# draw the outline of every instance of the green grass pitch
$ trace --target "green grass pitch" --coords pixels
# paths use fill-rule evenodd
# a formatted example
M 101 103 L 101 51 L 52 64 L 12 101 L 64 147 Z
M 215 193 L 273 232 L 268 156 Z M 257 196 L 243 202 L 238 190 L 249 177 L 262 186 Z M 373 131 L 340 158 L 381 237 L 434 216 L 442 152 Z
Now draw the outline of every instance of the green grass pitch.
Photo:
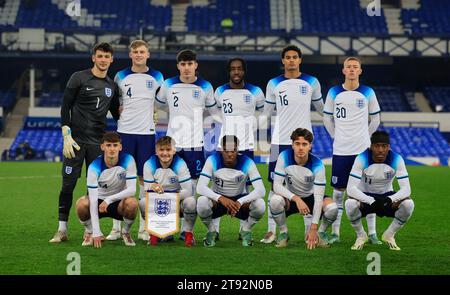
M 365 274 L 368 265 L 367 256 L 368 252 L 378 252 L 381 258 L 381 274 L 450 274 L 450 231 L 448 223 L 450 208 L 450 169 L 446 167 L 408 167 L 412 189 L 412 197 L 417 205 L 412 218 L 397 235 L 397 243 L 403 250 L 398 252 L 388 250 L 386 245 L 369 245 L 359 252 L 349 250 L 355 239 L 355 234 L 344 213 L 341 230 L 341 243 L 326 249 L 307 250 L 303 241 L 303 220 L 298 216 L 291 216 L 288 220 L 291 240 L 287 248 L 281 249 L 258 243 L 267 228 L 267 214 L 254 229 L 254 247 L 243 248 L 237 239 L 239 225 L 238 220 L 225 216 L 221 222 L 220 240 L 214 248 L 204 248 L 201 241 L 206 232 L 203 224 L 197 219 L 195 233 L 198 245 L 186 249 L 181 241 L 161 244 L 156 247 L 148 247 L 143 241 L 138 241 L 136 247 L 125 247 L 121 241 L 105 242 L 101 249 L 81 247 L 83 231 L 72 206 L 69 224 L 69 241 L 61 244 L 48 244 L 57 227 L 57 204 L 61 180 L 60 175 L 61 164 L 49 163 L 0 163 L 0 214 L 1 218 L 0 231 L 2 239 L 0 250 L 0 274 L 66 274 L 67 253 L 78 252 L 81 258 L 81 274 Z M 74 201 L 86 191 L 85 178 L 80 178 L 74 196 Z M 377 218 L 377 228 L 379 237 L 392 220 Z M 102 219 L 102 231 L 106 235 L 111 227 L 111 219 Z M 267 166 L 258 165 L 263 179 L 267 177 Z M 137 239 L 137 224 L 133 224 L 132 234 Z M 330 174 L 330 167 L 326 167 L 328 178 Z M 327 193 L 331 194 L 331 188 L 327 186 Z

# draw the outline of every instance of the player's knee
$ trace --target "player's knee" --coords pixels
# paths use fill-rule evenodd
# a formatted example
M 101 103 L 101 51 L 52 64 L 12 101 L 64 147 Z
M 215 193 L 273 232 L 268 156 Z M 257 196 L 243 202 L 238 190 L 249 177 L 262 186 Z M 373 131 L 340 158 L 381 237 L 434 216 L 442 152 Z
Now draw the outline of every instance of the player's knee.
M 124 217 L 131 219 L 135 218 L 136 214 L 136 210 L 138 205 L 137 201 L 134 197 L 132 198 L 125 198 L 123 201 L 123 207 Z
M 197 212 L 200 217 L 200 218 L 204 218 L 210 215 L 210 211 L 212 207 L 212 205 L 210 201 L 207 197 L 203 196 L 200 196 L 197 200 Z
M 263 199 L 258 199 L 251 202 L 251 203 L 249 208 L 252 216 L 257 219 L 261 219 L 265 212 L 265 203 Z
M 345 202 L 345 207 L 347 214 L 350 214 L 354 212 L 359 206 L 359 202 L 357 200 L 349 198 Z
M 277 214 L 285 210 L 285 202 L 284 197 L 281 196 L 276 194 L 273 194 L 269 202 L 269 208 L 272 213 L 277 213 Z
M 324 213 L 328 219 L 334 220 L 336 219 L 338 214 L 338 210 L 337 206 L 335 202 L 331 202 L 324 206 Z
M 414 210 L 415 205 L 413 200 L 411 199 L 406 199 L 401 202 L 400 207 L 403 207 L 408 214 L 409 212 L 409 215 L 413 215 L 412 214 Z
M 191 213 L 196 213 L 197 202 L 195 198 L 193 197 L 188 197 L 184 199 L 182 203 L 182 208 L 185 213 L 188 213 L 193 214 Z
M 87 220 L 89 217 L 89 199 L 84 196 L 78 199 L 76 203 L 76 210 L 78 217 L 82 220 Z

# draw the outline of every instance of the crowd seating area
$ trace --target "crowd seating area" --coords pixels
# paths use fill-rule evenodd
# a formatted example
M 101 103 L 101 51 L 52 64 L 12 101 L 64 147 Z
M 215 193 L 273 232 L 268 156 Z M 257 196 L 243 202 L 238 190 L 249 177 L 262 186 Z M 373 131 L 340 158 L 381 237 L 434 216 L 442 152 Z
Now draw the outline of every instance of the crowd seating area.
M 412 9 L 402 9 L 401 16 L 405 29 L 409 29 L 412 34 L 450 34 L 450 1 L 446 0 L 421 0 L 421 6 L 418 10 Z
M 424 92 L 428 99 L 433 110 L 437 112 L 450 112 L 450 87 L 446 86 L 448 87 L 425 87 L 425 92 Z
M 8 90 L 1 90 L 0 88 L 0 107 L 3 107 L 3 111 L 6 112 L 8 112 L 12 110 L 16 102 L 16 94 L 14 91 Z
M 211 5 L 204 7 L 188 7 L 186 20 L 186 24 L 189 31 L 218 32 L 222 32 L 221 21 L 225 18 L 231 18 L 233 22 L 232 32 L 254 33 L 270 32 L 270 21 L 269 0 L 250 0 L 246 1 L 238 0 L 217 0 Z
M 402 91 L 401 88 L 392 86 L 379 86 L 374 88 L 381 110 L 385 112 L 407 112 L 418 111 L 416 104 L 411 105 Z
M 82 12 L 80 16 L 74 17 L 68 16 L 65 11 L 68 1 L 64 0 L 5 0 L 4 7 L 0 7 L 0 28 L 41 27 L 51 30 L 65 30 L 89 28 L 98 31 L 132 31 L 137 32 L 141 27 L 152 29 L 156 32 L 165 32 L 172 22 L 172 5 L 152 5 L 150 0 L 133 0 L 132 2 L 120 0 L 109 0 L 106 5 L 104 1 L 81 1 Z M 365 8 L 361 6 L 360 0 L 293 0 L 292 10 L 296 10 L 292 14 L 301 25 L 293 27 L 295 33 L 328 34 L 332 33 L 357 34 L 385 34 L 389 32 L 384 13 L 376 17 L 368 16 Z M 280 31 L 279 26 L 271 27 L 272 22 L 278 24 L 285 18 L 284 14 L 272 13 L 281 19 L 271 20 L 271 9 L 278 9 L 281 4 L 273 0 L 210 0 L 207 6 L 188 6 L 185 22 L 185 26 L 189 31 L 210 32 L 222 32 L 220 22 L 225 18 L 232 18 L 234 25 L 232 31 L 240 33 L 276 33 Z M 419 9 L 401 8 L 401 22 L 406 32 L 414 34 L 450 34 L 450 0 L 421 0 Z

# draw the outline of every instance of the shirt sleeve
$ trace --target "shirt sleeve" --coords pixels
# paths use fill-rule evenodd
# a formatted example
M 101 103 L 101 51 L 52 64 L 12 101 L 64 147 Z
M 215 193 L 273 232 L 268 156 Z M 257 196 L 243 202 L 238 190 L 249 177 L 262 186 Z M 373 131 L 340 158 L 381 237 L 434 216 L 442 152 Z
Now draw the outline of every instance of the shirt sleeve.
M 210 108 L 214 106 L 216 106 L 216 101 L 214 98 L 214 93 L 212 85 L 209 82 L 208 85 L 204 91 L 205 91 L 205 104 L 206 108 Z
M 61 111 L 61 124 L 62 126 L 66 125 L 70 127 L 71 117 L 70 112 L 73 105 L 74 104 L 81 86 L 81 80 L 78 73 L 74 73 L 70 78 L 68 82 L 64 91 L 62 102 Z
M 101 232 L 98 213 L 98 188 L 92 188 L 88 187 L 89 203 L 89 208 L 93 233 L 93 238 L 103 236 L 102 232 Z
M 216 193 L 209 188 L 208 185 L 213 175 L 213 169 L 211 157 L 209 157 L 206 161 L 199 178 L 197 185 L 197 193 L 204 196 L 209 198 L 217 202 L 221 195 Z
M 256 106 L 256 110 L 262 110 L 264 108 L 265 100 L 264 94 L 261 88 L 257 87 L 256 94 L 255 92 Z
M 152 161 L 148 160 L 144 163 L 143 170 L 143 178 L 145 191 L 149 191 L 152 184 L 153 183 L 155 183 L 155 179 L 153 174 L 153 170 L 151 168 L 151 162 Z
M 312 94 L 311 98 L 313 102 L 315 101 L 319 101 L 319 100 L 323 102 L 322 97 L 320 81 L 319 83 L 318 79 L 315 79 L 312 85 Z
M 398 192 L 391 196 L 390 197 L 393 202 L 397 202 L 409 197 L 410 197 L 411 193 L 411 189 L 410 185 L 408 172 L 407 172 L 404 160 L 400 155 L 399 157 L 399 162 L 397 166 L 396 175 L 397 180 L 400 188 Z
M 251 202 L 259 198 L 263 198 L 265 195 L 265 188 L 258 170 L 253 160 L 251 160 L 252 162 L 249 168 L 248 174 L 250 182 L 251 182 L 253 187 L 254 187 L 253 191 L 246 196 L 239 199 L 238 200 L 239 203 L 243 204 Z
M 155 98 L 155 103 L 163 107 L 166 107 L 167 103 L 167 91 L 168 91 L 166 82 L 164 82 L 160 88 Z
M 118 121 L 120 117 L 119 109 L 120 105 L 120 91 L 118 86 L 115 82 L 114 84 L 115 86 L 114 95 L 111 100 L 110 106 L 109 110 L 115 121 Z
M 284 183 L 286 176 L 284 158 L 283 160 L 282 154 L 280 154 L 277 159 L 276 166 L 274 171 L 274 175 L 273 188 L 274 192 L 290 200 L 296 195 L 290 191 L 285 187 Z
M 373 203 L 375 200 L 374 198 L 367 195 L 362 192 L 358 187 L 359 184 L 361 180 L 363 171 L 363 165 L 359 155 L 357 156 L 351 170 L 347 186 L 347 195 L 361 202 L 369 204 L 369 205 Z
M 181 187 L 180 194 L 180 199 L 183 200 L 187 197 L 193 196 L 194 195 L 192 189 L 192 182 L 190 173 L 186 163 L 183 161 L 182 165 L 180 167 L 177 172 L 178 180 L 179 183 Z
M 380 107 L 375 93 L 372 89 L 370 96 L 369 94 L 369 115 L 375 115 L 381 112 Z
M 322 162 L 321 164 L 314 172 L 314 186 L 313 190 L 314 192 L 314 199 L 315 201 L 312 214 L 313 215 L 312 219 L 312 223 L 314 224 L 318 224 L 319 222 L 322 211 L 324 195 L 325 194 L 326 180 L 326 174 L 324 166 Z

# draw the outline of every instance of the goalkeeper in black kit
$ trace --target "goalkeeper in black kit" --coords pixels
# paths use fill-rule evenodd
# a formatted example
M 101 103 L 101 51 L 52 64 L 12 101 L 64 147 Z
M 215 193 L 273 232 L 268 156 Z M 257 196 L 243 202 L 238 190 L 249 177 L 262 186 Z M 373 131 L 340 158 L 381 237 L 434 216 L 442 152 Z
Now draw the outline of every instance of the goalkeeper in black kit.
M 100 148 L 101 140 L 106 128 L 106 118 L 108 109 L 116 121 L 119 117 L 119 89 L 112 79 L 106 75 L 113 60 L 113 47 L 107 43 L 100 43 L 94 46 L 92 55 L 93 67 L 82 71 L 76 72 L 70 77 L 64 93 L 61 111 L 61 124 L 64 143 L 63 152 L 64 158 L 62 170 L 62 186 L 59 197 L 59 225 L 58 230 L 49 242 L 58 243 L 68 240 L 67 225 L 70 209 L 72 204 L 73 194 L 77 181 L 81 174 L 84 160 L 87 168 L 93 160 L 103 153 Z

